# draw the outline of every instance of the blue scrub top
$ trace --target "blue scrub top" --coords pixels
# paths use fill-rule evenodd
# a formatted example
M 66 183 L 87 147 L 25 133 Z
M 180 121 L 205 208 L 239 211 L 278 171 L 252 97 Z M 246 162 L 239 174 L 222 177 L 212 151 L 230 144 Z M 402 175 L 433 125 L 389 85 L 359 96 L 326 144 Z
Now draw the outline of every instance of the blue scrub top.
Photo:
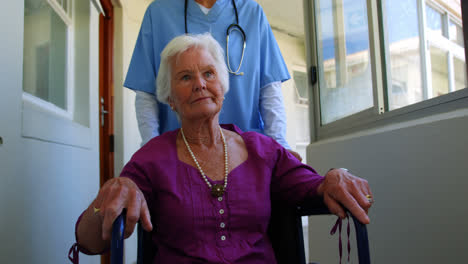
M 237 76 L 230 73 L 230 89 L 225 99 L 220 115 L 220 123 L 234 123 L 244 131 L 254 131 L 263 133 L 263 121 L 260 114 L 260 88 L 273 82 L 287 81 L 290 77 L 278 46 L 262 8 L 253 0 L 237 0 L 236 4 L 239 17 L 239 24 L 244 30 L 246 34 L 246 46 L 243 64 L 240 70 L 245 75 Z M 156 87 L 155 80 L 159 70 L 160 54 L 169 41 L 175 37 L 185 33 L 184 14 L 184 0 L 155 0 L 148 8 L 144 17 L 124 85 L 128 88 L 154 94 Z M 231 0 L 218 0 L 206 16 L 194 0 L 188 0 L 187 21 L 188 32 L 193 34 L 210 32 L 225 51 L 226 47 L 226 31 L 230 24 L 236 23 L 235 12 Z M 181 127 L 176 116 L 167 105 L 158 102 L 159 114 L 159 134 Z M 241 34 L 236 30 L 230 32 L 229 47 L 229 60 L 234 71 L 238 68 L 241 56 L 243 42 Z

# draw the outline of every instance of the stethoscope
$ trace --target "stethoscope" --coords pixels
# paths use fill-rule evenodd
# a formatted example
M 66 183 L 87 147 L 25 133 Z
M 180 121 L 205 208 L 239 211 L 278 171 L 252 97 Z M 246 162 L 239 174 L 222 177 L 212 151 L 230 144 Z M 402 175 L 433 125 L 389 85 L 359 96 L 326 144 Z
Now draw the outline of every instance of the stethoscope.
M 244 31 L 239 24 L 239 21 L 237 8 L 234 0 L 232 0 L 232 2 L 235 12 L 236 20 L 236 24 L 232 24 L 227 28 L 226 35 L 226 51 L 227 65 L 229 73 L 231 73 L 235 75 L 241 75 L 245 74 L 243 72 L 239 72 L 243 61 L 245 48 L 246 48 L 246 36 Z M 236 30 L 240 32 L 242 36 L 243 40 L 242 54 L 239 66 L 235 72 L 231 68 L 229 60 L 229 36 L 231 32 L 231 31 Z M 187 16 L 188 0 L 185 0 L 184 18 L 185 20 L 185 31 L 186 35 L 188 33 L 187 24 Z

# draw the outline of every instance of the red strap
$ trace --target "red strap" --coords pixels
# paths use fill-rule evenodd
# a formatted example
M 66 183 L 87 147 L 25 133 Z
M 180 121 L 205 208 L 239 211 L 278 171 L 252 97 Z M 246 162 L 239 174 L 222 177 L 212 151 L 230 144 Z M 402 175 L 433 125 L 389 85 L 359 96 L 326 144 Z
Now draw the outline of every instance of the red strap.
M 339 216 L 335 224 L 332 228 L 330 232 L 330 235 L 334 235 L 336 232 L 338 227 L 339 231 L 339 248 L 340 264 L 341 264 L 342 258 L 342 245 L 341 236 L 342 224 L 342 220 Z M 350 217 L 346 216 L 347 220 L 347 239 L 348 239 L 347 243 L 348 259 L 347 257 L 348 263 L 350 260 L 350 253 L 351 249 L 350 238 L 350 227 L 349 218 Z
M 350 230 L 349 217 L 347 217 L 347 237 L 348 243 L 347 247 L 348 253 L 348 264 L 350 261 L 350 253 L 351 249 L 350 238 Z
M 79 247 L 78 243 L 74 243 L 76 244 L 73 244 L 69 251 L 68 257 L 70 261 L 74 264 L 79 264 Z

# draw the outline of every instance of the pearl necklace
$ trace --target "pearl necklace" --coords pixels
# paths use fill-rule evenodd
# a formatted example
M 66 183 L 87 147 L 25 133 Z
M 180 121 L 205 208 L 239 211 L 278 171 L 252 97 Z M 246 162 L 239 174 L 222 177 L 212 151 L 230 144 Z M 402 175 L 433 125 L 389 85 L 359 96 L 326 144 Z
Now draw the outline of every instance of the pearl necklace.
M 225 138 L 223 133 L 221 127 L 220 128 L 221 135 L 223 142 L 224 152 L 225 166 L 224 185 L 216 184 L 212 186 L 202 169 L 198 162 L 187 141 L 182 128 L 180 130 L 185 144 L 190 154 L 200 173 L 203 179 L 211 190 L 211 194 L 215 197 L 219 197 L 223 196 L 227 186 L 228 180 L 228 157 L 227 146 Z

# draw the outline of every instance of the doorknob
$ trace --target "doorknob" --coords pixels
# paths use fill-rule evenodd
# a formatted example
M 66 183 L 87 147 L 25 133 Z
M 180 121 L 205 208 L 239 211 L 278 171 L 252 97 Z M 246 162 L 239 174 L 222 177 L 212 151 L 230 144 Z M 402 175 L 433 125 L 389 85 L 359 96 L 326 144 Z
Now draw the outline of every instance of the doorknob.
M 3 143 L 3 139 L 4 138 L 0 137 L 0 145 L 4 144 Z
M 104 109 L 104 99 L 105 98 L 101 97 L 101 126 L 104 126 L 105 119 L 105 115 L 109 113 L 109 112 Z

